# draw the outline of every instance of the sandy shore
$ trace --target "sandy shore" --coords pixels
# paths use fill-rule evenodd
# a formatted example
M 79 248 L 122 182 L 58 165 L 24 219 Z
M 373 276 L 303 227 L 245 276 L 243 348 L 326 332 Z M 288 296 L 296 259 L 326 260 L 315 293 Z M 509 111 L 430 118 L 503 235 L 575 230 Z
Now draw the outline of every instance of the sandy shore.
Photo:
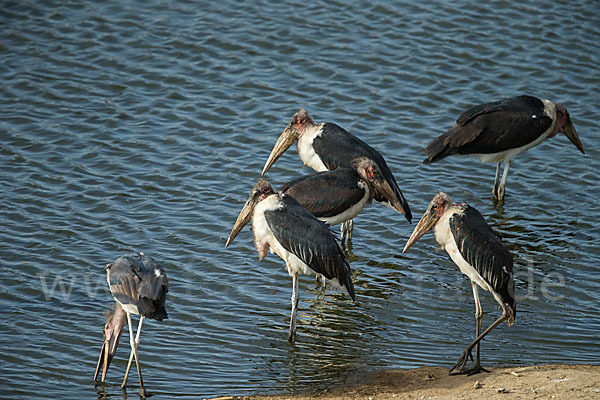
M 390 370 L 365 374 L 359 377 L 353 377 L 343 386 L 318 392 L 290 395 L 233 397 L 227 396 L 215 398 L 221 400 L 307 400 L 311 399 L 326 400 L 358 399 L 371 400 L 416 399 L 581 399 L 600 399 L 600 365 L 547 365 L 509 368 L 491 368 L 491 373 L 483 373 L 472 376 L 449 376 L 446 367 L 425 367 L 409 370 Z

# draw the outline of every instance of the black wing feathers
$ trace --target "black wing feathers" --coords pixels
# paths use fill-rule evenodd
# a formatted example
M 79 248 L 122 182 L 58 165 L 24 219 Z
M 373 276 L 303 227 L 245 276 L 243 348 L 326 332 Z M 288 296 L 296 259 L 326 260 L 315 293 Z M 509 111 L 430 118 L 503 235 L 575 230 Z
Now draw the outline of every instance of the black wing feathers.
M 318 218 L 335 216 L 345 211 L 360 201 L 363 197 L 365 193 L 365 189 L 358 186 L 360 178 L 354 170 L 347 168 L 339 168 L 332 171 L 325 171 L 320 173 L 299 177 L 283 185 L 280 191 L 295 198 L 304 208 Z
M 494 102 L 487 103 L 475 106 L 461 114 L 457 120 L 457 125 L 463 126 L 475 118 L 484 114 L 492 113 L 497 111 L 512 112 L 523 112 L 529 114 L 530 116 L 536 114 L 539 116 L 544 113 L 544 103 L 539 99 L 532 96 L 523 95 Z
M 466 205 L 463 214 L 456 213 L 450 219 L 450 228 L 462 256 L 496 292 L 500 294 L 504 302 L 515 308 L 513 266 L 512 256 L 502 243 L 501 239 L 489 226 L 481 214 L 474 208 Z
M 275 237 L 284 248 L 295 255 L 317 273 L 324 275 L 328 279 L 336 278 L 347 290 L 353 300 L 356 298 L 351 277 L 351 271 L 342 251 L 327 225 L 317 219 L 297 202 L 293 197 L 286 195 L 280 195 L 285 207 L 275 210 L 265 211 L 265 217 L 268 224 Z
M 315 150 L 327 168 L 331 170 L 341 167 L 350 168 L 352 160 L 361 157 L 366 157 L 375 162 L 379 168 L 382 175 L 392 188 L 398 200 L 402 204 L 406 217 L 410 222 L 412 215 L 408 203 L 404 197 L 394 177 L 385 160 L 381 154 L 366 143 L 336 124 L 332 123 L 323 123 L 322 134 L 314 139 L 313 146 Z M 375 193 L 374 198 L 380 202 L 386 202 L 386 199 L 379 193 Z
M 165 306 L 166 294 L 168 291 L 168 280 L 162 267 L 153 259 L 145 255 L 141 255 L 133 254 L 120 257 L 112 264 L 110 271 L 110 290 L 116 300 L 123 304 L 131 304 L 136 306 L 140 314 L 148 318 L 160 320 L 168 318 Z
M 323 123 L 322 134 L 314 139 L 313 146 L 315 150 L 327 168 L 331 170 L 341 167 L 351 168 L 351 161 L 356 158 L 361 157 L 367 157 L 377 163 L 382 170 L 381 164 L 385 164 L 383 157 L 374 149 L 366 143 L 336 124 L 332 123 Z
M 454 127 L 431 142 L 425 150 L 427 157 L 424 161 L 425 165 L 434 162 L 453 154 L 486 154 L 495 153 L 526 145 L 534 141 L 552 125 L 552 119 L 545 115 L 543 102 L 537 98 L 530 96 L 520 96 L 473 107 L 460 115 Z

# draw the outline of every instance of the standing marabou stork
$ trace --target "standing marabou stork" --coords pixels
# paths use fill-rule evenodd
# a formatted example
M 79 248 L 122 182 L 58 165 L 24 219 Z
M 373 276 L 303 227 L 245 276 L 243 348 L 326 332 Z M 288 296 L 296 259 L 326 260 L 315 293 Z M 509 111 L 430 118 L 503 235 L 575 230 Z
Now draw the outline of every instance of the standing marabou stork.
M 572 123 L 568 112 L 561 104 L 553 103 L 549 100 L 524 95 L 476 106 L 466 111 L 459 116 L 454 127 L 431 142 L 425 150 L 427 157 L 423 162 L 429 164 L 454 154 L 467 155 L 474 155 L 484 162 L 496 162 L 497 166 L 493 191 L 494 196 L 501 201 L 504 197 L 506 180 L 511 160 L 520 153 L 554 136 L 559 132 L 563 132 L 580 151 L 585 154 L 582 144 Z M 504 161 L 504 169 L 500 186 L 498 184 L 500 165 Z
M 251 219 L 255 245 L 261 260 L 266 256 L 269 248 L 284 260 L 288 271 L 293 281 L 292 308 L 288 340 L 292 343 L 296 328 L 296 314 L 299 300 L 298 291 L 298 274 L 321 274 L 338 286 L 345 287 L 352 299 L 356 299 L 351 271 L 342 251 L 327 225 L 320 221 L 305 209 L 292 197 L 281 192 L 276 193 L 267 181 L 259 179 L 238 217 L 226 243 L 226 248 L 232 242 L 241 230 Z
M 402 251 L 405 252 L 429 230 L 433 227 L 436 240 L 460 269 L 471 281 L 475 305 L 476 329 L 476 339 L 466 348 L 456 364 L 450 369 L 450 373 L 460 367 L 459 373 L 474 374 L 485 370 L 480 365 L 480 341 L 493 329 L 507 319 L 509 327 L 513 325 L 516 312 L 516 301 L 514 291 L 513 264 L 512 256 L 504 246 L 500 237 L 494 233 L 480 213 L 474 208 L 466 204 L 453 204 L 448 194 L 441 192 L 435 196 Z M 481 334 L 481 327 L 483 314 L 478 294 L 477 285 L 491 293 L 502 309 L 502 315 Z M 476 346 L 476 357 L 474 367 L 465 371 L 465 366 L 474 346 Z
M 321 172 L 296 178 L 285 184 L 281 187 L 280 191 L 295 198 L 302 206 L 320 220 L 330 225 L 335 225 L 349 221 L 358 215 L 365 205 L 372 201 L 375 192 L 384 193 L 393 198 L 393 190 L 381 173 L 376 163 L 366 157 L 359 157 L 351 162 L 352 168 L 338 168 L 334 170 Z M 345 229 L 345 224 L 342 224 L 341 237 L 342 242 L 347 237 L 351 239 L 352 230 Z
M 333 170 L 340 167 L 352 168 L 352 160 L 361 157 L 366 157 L 374 162 L 378 167 L 382 175 L 392 189 L 392 193 L 382 192 L 375 190 L 374 199 L 387 205 L 403 214 L 410 223 L 412 216 L 408 203 L 404 197 L 392 173 L 380 153 L 358 138 L 336 124 L 327 122 L 317 124 L 305 109 L 300 109 L 291 119 L 273 148 L 261 174 L 264 175 L 278 158 L 297 140 L 298 152 L 303 163 L 318 172 Z M 351 233 L 352 225 L 349 221 L 347 229 Z
M 131 351 L 124 379 L 121 387 L 125 389 L 133 358 L 135 357 L 141 393 L 144 397 L 146 393 L 143 383 L 139 358 L 137 351 L 139 345 L 142 326 L 145 317 L 161 321 L 167 317 L 165 306 L 165 301 L 168 290 L 168 282 L 166 274 L 162 267 L 152 258 L 141 253 L 133 253 L 117 258 L 113 264 L 107 264 L 107 279 L 111 293 L 116 301 L 114 312 L 107 319 L 104 329 L 104 341 L 93 380 L 97 380 L 99 373 L 103 369 L 101 382 L 104 382 L 108 368 L 116 351 L 126 318 L 129 327 Z M 131 314 L 141 315 L 135 339 L 132 324 Z

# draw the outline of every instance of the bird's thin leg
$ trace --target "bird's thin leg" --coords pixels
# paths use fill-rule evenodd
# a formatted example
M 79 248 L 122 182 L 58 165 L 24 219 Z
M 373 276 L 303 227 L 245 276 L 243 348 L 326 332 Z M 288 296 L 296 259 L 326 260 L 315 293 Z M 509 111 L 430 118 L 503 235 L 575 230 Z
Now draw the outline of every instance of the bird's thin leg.
M 351 218 L 350 220 L 343 222 L 340 229 L 341 233 L 341 242 L 343 243 L 345 240 L 349 242 L 352 238 L 353 228 L 353 221 Z
M 121 386 L 123 388 L 125 388 L 127 382 L 130 369 L 134 356 L 135 358 L 140 384 L 140 389 L 142 394 L 146 393 L 145 392 L 141 371 L 141 368 L 137 352 L 137 348 L 139 344 L 139 337 L 143 321 L 143 316 L 140 316 L 140 321 L 138 326 L 138 330 L 134 339 L 134 336 L 132 326 L 132 322 L 130 313 L 127 313 L 128 323 L 130 335 L 130 342 L 131 350 L 127 368 L 123 382 Z
M 136 365 L 140 384 L 140 390 L 143 395 L 145 393 L 145 389 L 143 383 L 141 371 L 141 367 L 139 362 L 139 358 L 137 352 L 138 346 L 139 348 L 140 339 L 140 335 L 144 318 L 144 316 L 140 316 L 140 319 L 135 339 L 135 353 L 134 353 L 136 361 Z
M 505 191 L 505 186 L 509 168 L 510 166 L 510 161 L 505 161 L 504 168 L 504 169 L 497 196 L 498 200 L 502 200 L 504 199 Z
M 352 250 L 353 246 L 351 241 L 349 240 L 345 243 L 341 243 L 341 246 L 347 259 L 350 258 L 354 257 Z
M 472 281 L 472 286 L 476 309 L 475 313 L 476 323 L 476 338 L 481 334 L 481 330 L 483 314 L 478 293 L 477 284 Z M 476 346 L 476 360 L 475 362 L 476 366 L 480 366 L 480 341 Z
M 476 338 L 480 336 L 483 316 L 482 308 L 480 302 L 477 285 L 474 281 L 471 281 L 475 306 L 476 332 Z M 469 376 L 478 373 L 482 371 L 489 372 L 489 370 L 482 368 L 480 364 L 480 341 L 475 345 L 476 349 L 476 355 L 473 367 L 469 369 L 465 370 L 464 367 L 466 363 L 467 358 L 461 367 L 461 369 L 457 374 L 465 374 Z M 472 357 L 470 349 L 466 357 Z
M 296 316 L 299 299 L 298 292 L 298 275 L 299 274 L 295 273 L 292 278 L 293 282 L 293 291 L 291 299 L 292 304 L 292 308 L 290 320 L 290 325 L 288 339 L 289 343 L 293 342 L 294 337 L 296 329 Z
M 351 241 L 352 240 L 353 228 L 353 219 L 351 219 L 345 223 L 347 223 L 347 241 Z
M 461 356 L 455 365 L 450 369 L 449 374 L 457 374 L 466 373 L 461 370 L 467 362 L 473 348 L 490 332 L 497 326 L 501 323 L 508 318 L 509 312 L 503 304 L 503 312 L 501 316 L 485 330 L 482 334 L 478 335 L 476 339 L 466 348 Z M 461 369 L 458 373 L 453 373 L 453 371 L 460 367 Z
M 498 195 L 498 184 L 499 174 L 501 162 L 498 162 L 497 165 L 495 176 L 494 186 L 492 192 L 495 198 L 496 197 L 497 199 Z
M 125 388 L 128 378 L 128 376 L 131 364 L 133 357 L 133 350 L 135 342 L 134 339 L 134 335 L 132 327 L 132 322 L 131 317 L 129 313 L 127 313 L 128 326 L 129 330 L 130 338 L 130 355 L 128 364 L 122 385 L 120 387 Z
M 325 276 L 321 274 L 317 274 L 316 277 L 317 282 L 321 284 L 323 290 L 325 290 L 326 286 L 326 281 L 327 283 Z

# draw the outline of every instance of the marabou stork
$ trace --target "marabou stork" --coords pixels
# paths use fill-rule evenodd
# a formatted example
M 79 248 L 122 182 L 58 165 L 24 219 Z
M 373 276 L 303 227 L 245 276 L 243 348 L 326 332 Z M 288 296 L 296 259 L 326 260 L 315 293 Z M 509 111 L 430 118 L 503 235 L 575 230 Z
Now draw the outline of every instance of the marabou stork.
M 144 397 L 146 393 L 143 383 L 138 353 L 142 325 L 145 318 L 155 319 L 161 321 L 167 317 L 165 306 L 165 301 L 168 290 L 168 282 L 166 274 L 162 267 L 152 258 L 141 253 L 132 253 L 118 258 L 112 263 L 107 265 L 107 279 L 111 293 L 116 301 L 114 312 L 108 316 L 104 329 L 104 340 L 93 380 L 97 380 L 99 373 L 103 369 L 100 382 L 104 382 L 108 368 L 116 351 L 126 318 L 129 327 L 131 351 L 124 379 L 121 387 L 125 389 L 133 358 L 135 357 L 141 393 Z M 132 325 L 131 314 L 141 315 L 135 339 Z
M 296 314 L 299 300 L 298 291 L 298 274 L 315 275 L 321 274 L 338 286 L 345 288 L 354 301 L 355 295 L 351 271 L 342 251 L 327 225 L 320 221 L 305 209 L 292 197 L 281 192 L 276 193 L 266 180 L 259 179 L 239 215 L 227 240 L 226 247 L 232 242 L 242 229 L 251 219 L 255 245 L 259 255 L 259 261 L 265 257 L 269 249 L 279 255 L 286 263 L 287 270 L 293 281 L 292 306 L 288 339 L 292 343 L 296 329 Z
M 375 190 L 374 199 L 387 205 L 403 214 L 410 223 L 412 216 L 408 203 L 404 197 L 392 173 L 380 153 L 358 138 L 336 124 L 327 122 L 317 124 L 305 109 L 301 109 L 294 114 L 273 148 L 260 175 L 264 175 L 278 158 L 297 140 L 298 152 L 303 163 L 318 172 L 333 170 L 340 167 L 352 168 L 352 160 L 361 157 L 366 157 L 374 162 L 378 167 L 382 175 L 392 189 L 392 193 Z M 352 226 L 351 221 L 347 228 L 351 234 Z
M 352 168 L 341 167 L 334 170 L 321 172 L 296 178 L 285 184 L 281 187 L 280 191 L 294 198 L 307 210 L 322 221 L 330 225 L 335 225 L 351 220 L 357 216 L 366 204 L 372 202 L 375 192 L 384 193 L 391 197 L 395 196 L 393 190 L 381 173 L 376 163 L 366 157 L 359 157 L 351 162 Z M 342 224 L 341 237 L 342 242 L 347 237 L 351 239 L 352 230 L 344 229 L 346 225 Z
M 480 364 L 480 341 L 493 329 L 505 320 L 512 326 L 516 315 L 516 300 L 514 291 L 513 262 L 512 256 L 504 246 L 500 237 L 492 230 L 483 217 L 476 209 L 466 204 L 453 204 L 450 197 L 441 191 L 431 201 L 427 210 L 419 222 L 403 249 L 403 254 L 429 230 L 433 228 L 436 240 L 446 251 L 457 266 L 471 281 L 475 304 L 476 338 L 464 351 L 456 364 L 450 369 L 450 373 L 460 367 L 459 373 L 474 374 L 484 370 Z M 491 293 L 502 309 L 502 315 L 481 334 L 481 327 L 483 314 L 478 294 L 477 285 Z M 474 346 L 476 346 L 476 357 L 474 365 L 471 369 L 465 370 L 465 366 Z
M 422 163 L 427 164 L 433 163 L 453 154 L 477 156 L 483 162 L 497 162 L 493 194 L 499 201 L 504 199 L 506 179 L 511 160 L 520 153 L 539 144 L 545 139 L 553 137 L 559 132 L 563 132 L 580 151 L 585 154 L 581 142 L 568 113 L 563 105 L 546 100 L 524 95 L 476 106 L 466 111 L 459 116 L 454 127 L 431 142 L 425 150 L 427 157 Z M 504 161 L 504 169 L 501 181 L 498 186 L 500 166 Z

